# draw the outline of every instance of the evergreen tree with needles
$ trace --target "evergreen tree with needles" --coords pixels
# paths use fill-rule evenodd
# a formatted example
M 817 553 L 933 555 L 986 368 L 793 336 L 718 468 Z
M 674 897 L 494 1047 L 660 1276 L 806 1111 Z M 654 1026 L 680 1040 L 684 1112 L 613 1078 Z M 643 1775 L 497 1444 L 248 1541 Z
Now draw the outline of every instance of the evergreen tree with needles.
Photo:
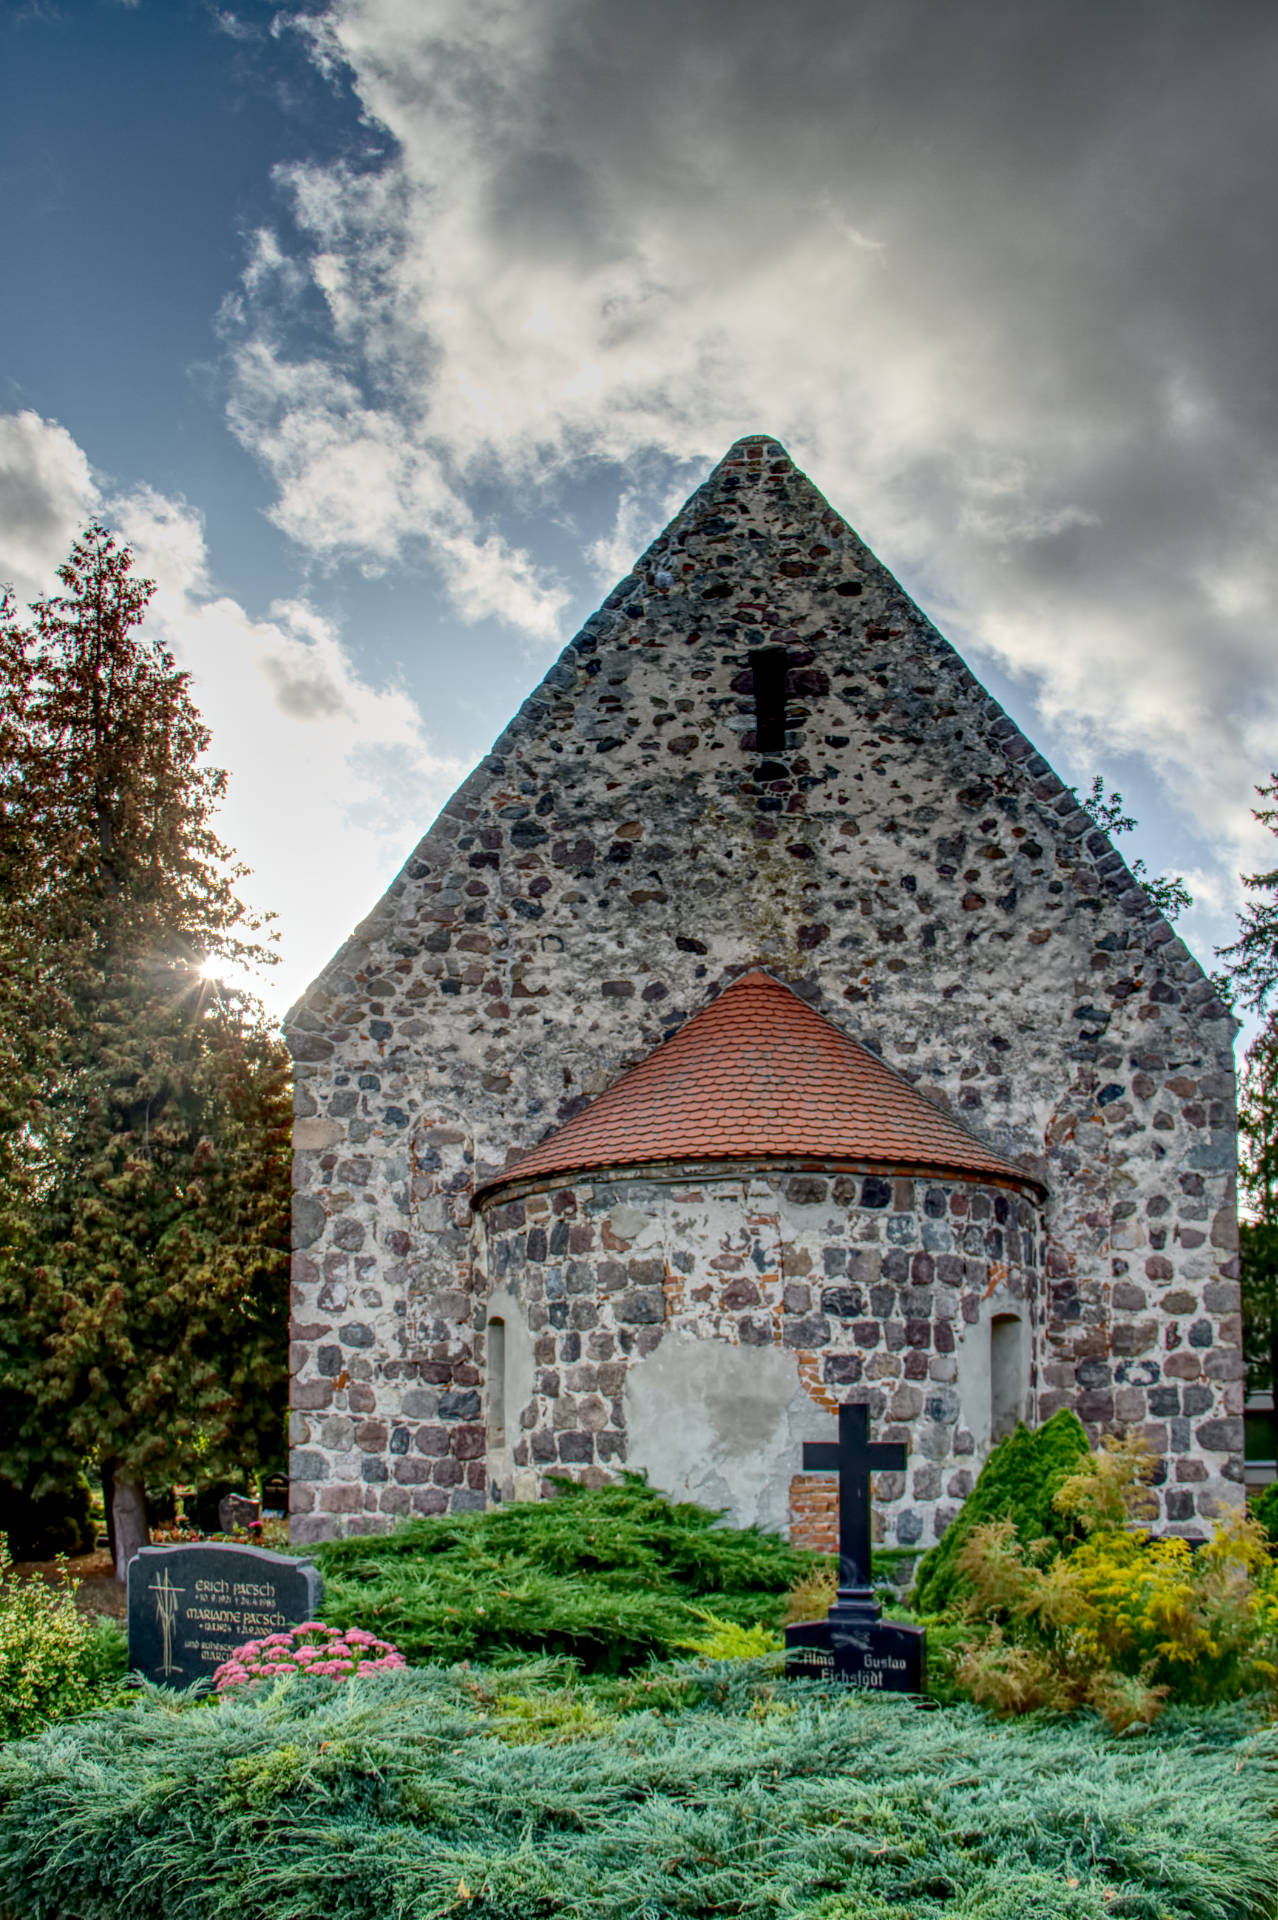
M 1278 866 L 1242 876 L 1244 885 L 1253 897 L 1240 915 L 1240 936 L 1234 944 L 1221 950 L 1221 957 L 1231 961 L 1230 970 L 1236 993 L 1245 1005 L 1265 1013 L 1278 987 Z M 1278 837 L 1278 773 L 1272 773 L 1269 782 L 1255 788 L 1259 798 L 1272 804 L 1254 809 L 1254 817 Z
M 1240 1091 L 1240 1184 L 1250 1215 L 1240 1225 L 1244 1350 L 1251 1392 L 1278 1392 L 1278 1025 L 1271 1021 L 1249 1049 Z M 1275 1415 L 1275 1436 L 1278 1440 L 1278 1419 Z
M 1244 885 L 1253 896 L 1240 915 L 1239 939 L 1219 953 L 1229 964 L 1232 988 L 1243 1004 L 1269 1017 L 1248 1051 L 1240 1091 L 1240 1182 L 1250 1215 L 1240 1227 L 1244 1344 L 1250 1390 L 1278 1392 L 1278 1012 L 1271 1008 L 1278 989 L 1278 871 L 1277 867 L 1243 876 Z M 1278 775 L 1255 789 L 1264 805 L 1254 810 L 1256 819 L 1278 835 Z M 1278 1412 L 1272 1418 L 1278 1436 Z
M 0 731 L 0 1434 L 0 1473 L 28 1491 L 90 1458 L 101 1473 L 119 1575 L 147 1534 L 145 1483 L 277 1453 L 285 1353 L 289 1121 L 285 1054 L 256 1005 L 211 979 L 215 966 L 272 959 L 235 889 L 244 875 L 212 824 L 226 777 L 203 760 L 211 740 L 170 653 L 140 631 L 153 589 L 103 526 L 89 526 L 60 571 L 63 593 L 37 601 L 23 625 L 10 598 L 0 608 L 0 661 L 5 695 Z

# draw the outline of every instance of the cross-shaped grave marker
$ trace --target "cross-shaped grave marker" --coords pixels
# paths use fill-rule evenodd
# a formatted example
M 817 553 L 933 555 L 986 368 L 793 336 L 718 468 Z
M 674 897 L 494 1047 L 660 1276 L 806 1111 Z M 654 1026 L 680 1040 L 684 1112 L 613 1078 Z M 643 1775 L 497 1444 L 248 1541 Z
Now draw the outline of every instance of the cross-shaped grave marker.
M 841 1613 L 863 1613 L 876 1620 L 882 1613 L 871 1584 L 871 1476 L 873 1472 L 904 1471 L 908 1451 L 903 1443 L 871 1443 L 869 1436 L 869 1411 L 865 1405 L 840 1405 L 838 1412 L 838 1442 L 805 1442 L 803 1446 L 803 1470 L 838 1472 L 839 1558 L 838 1607 Z
M 881 1620 L 882 1609 L 871 1584 L 871 1474 L 905 1469 L 908 1451 L 903 1443 L 871 1443 L 868 1410 L 864 1405 L 839 1406 L 837 1442 L 804 1442 L 803 1471 L 838 1472 L 839 1543 L 839 1580 L 836 1600 L 825 1619 L 786 1627 L 787 1676 L 841 1681 L 862 1688 L 923 1694 L 926 1686 L 926 1642 L 923 1628 Z

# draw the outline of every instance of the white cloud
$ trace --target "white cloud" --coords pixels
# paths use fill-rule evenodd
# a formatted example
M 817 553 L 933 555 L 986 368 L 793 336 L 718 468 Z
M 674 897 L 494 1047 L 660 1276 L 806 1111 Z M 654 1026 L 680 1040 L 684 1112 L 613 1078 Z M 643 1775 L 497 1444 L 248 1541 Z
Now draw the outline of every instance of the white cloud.
M 28 410 L 0 417 L 0 584 L 10 584 L 21 602 L 56 589 L 56 568 L 66 556 L 70 533 L 92 513 L 98 496 L 86 456 L 64 428 Z
M 495 529 L 480 525 L 420 418 L 405 419 L 404 395 L 379 405 L 338 362 L 286 357 L 274 338 L 284 317 L 304 300 L 303 275 L 273 232 L 257 232 L 239 292 L 223 306 L 223 326 L 237 339 L 229 417 L 235 433 L 269 468 L 278 489 L 270 517 L 299 546 L 324 558 L 355 557 L 368 571 L 378 571 L 407 550 L 420 550 L 436 568 L 462 617 L 471 621 L 495 617 L 541 642 L 559 638 L 559 618 L 570 592 Z M 287 174 L 301 216 L 322 245 L 310 256 L 307 281 L 323 296 L 337 340 L 360 340 L 368 355 L 377 356 L 363 326 L 362 299 L 371 278 L 389 286 L 398 250 L 378 245 L 375 234 L 386 230 L 400 193 L 380 175 L 359 180 L 342 167 L 329 174 L 296 167 Z M 342 248 L 355 229 L 360 237 L 358 272 Z
M 252 620 L 233 599 L 166 600 L 157 596 L 156 618 L 180 662 L 192 671 L 194 697 L 213 733 L 213 755 L 232 775 L 220 822 L 223 833 L 254 870 L 251 898 L 278 913 L 284 962 L 269 987 L 272 1004 L 283 1007 L 312 979 L 347 932 L 366 914 L 437 810 L 468 770 L 469 760 L 435 751 L 414 701 L 400 687 L 373 687 L 358 673 L 335 628 L 304 604 L 277 602 L 266 620 Z
M 242 19 L 229 9 L 214 11 L 212 18 L 215 30 L 234 40 L 251 40 L 258 37 L 261 31 Z
M 210 592 L 203 527 L 200 517 L 185 501 L 172 499 L 144 484 L 131 492 L 112 496 L 107 511 L 110 523 L 136 551 L 141 572 L 156 582 L 160 606 L 184 605 L 191 597 L 205 597 Z
M 466 618 L 473 620 L 494 617 L 536 639 L 554 641 L 559 635 L 559 615 L 571 596 L 565 586 L 547 580 L 525 552 L 511 547 L 504 537 L 492 531 L 480 537 L 467 530 L 445 531 L 441 528 L 436 536 L 438 565 L 454 602 Z
M 381 888 L 469 767 L 472 756 L 438 752 L 416 704 L 401 686 L 375 686 L 359 673 L 335 625 L 302 601 L 278 601 L 264 620 L 251 617 L 234 599 L 211 593 L 202 523 L 196 510 L 147 486 L 105 497 L 81 449 L 62 426 L 21 415 L 0 417 L 0 485 L 15 511 L 0 518 L 0 575 L 19 574 L 29 594 L 44 588 L 87 515 L 98 511 L 134 549 L 139 571 L 158 583 L 147 624 L 191 674 L 193 696 L 213 735 L 212 759 L 231 774 L 219 831 L 254 871 L 245 891 L 253 905 L 277 913 L 282 962 L 254 988 L 281 1013 L 375 902 Z

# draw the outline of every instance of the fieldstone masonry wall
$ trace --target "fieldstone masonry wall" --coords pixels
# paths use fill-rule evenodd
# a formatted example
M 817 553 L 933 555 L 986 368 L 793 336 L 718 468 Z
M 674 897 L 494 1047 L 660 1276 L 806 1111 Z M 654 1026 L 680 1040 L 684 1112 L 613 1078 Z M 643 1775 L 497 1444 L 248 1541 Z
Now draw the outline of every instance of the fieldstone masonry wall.
M 828 1520 L 829 1490 L 796 1471 L 795 1442 L 820 1435 L 843 1398 L 865 1400 L 878 1430 L 909 1445 L 910 1471 L 877 1477 L 878 1537 L 904 1547 L 937 1537 L 972 1484 L 974 1465 L 990 1436 L 989 1327 L 995 1313 L 1023 1319 L 1027 1332 L 1018 1412 L 1031 1417 L 1035 1395 L 1031 1354 L 1043 1230 L 1031 1198 L 985 1186 L 859 1173 L 787 1172 L 686 1168 L 683 1178 L 617 1178 L 556 1184 L 484 1208 L 488 1294 L 527 1325 L 537 1368 L 525 1401 L 508 1409 L 505 1446 L 489 1456 L 497 1494 L 535 1498 L 548 1471 L 598 1474 L 624 1462 L 639 1427 L 644 1465 L 671 1492 L 730 1508 L 745 1520 L 815 1539 Z M 744 1381 L 758 1426 L 745 1445 L 733 1399 Z M 739 1350 L 775 1349 L 789 1364 L 771 1367 L 761 1393 L 758 1366 Z M 975 1385 L 960 1394 L 960 1353 L 966 1348 Z M 665 1348 L 665 1367 L 642 1364 Z
M 381 903 L 288 1018 L 296 1072 L 293 1531 L 298 1540 L 383 1527 L 398 1515 L 483 1505 L 489 1490 L 483 1371 L 490 1257 L 517 1229 L 477 1219 L 471 1195 L 750 966 L 762 964 L 1047 1187 L 1035 1333 L 1037 1417 L 1071 1404 L 1090 1427 L 1139 1426 L 1159 1454 L 1164 1523 L 1194 1529 L 1240 1496 L 1242 1370 L 1237 1290 L 1231 1020 L 1197 965 L 1050 767 L 774 441 L 742 441 L 583 629 L 429 832 Z M 615 1373 L 575 1388 L 566 1370 L 621 1365 L 621 1339 L 667 1370 L 695 1335 L 767 1366 L 806 1353 L 805 1401 L 826 1431 L 828 1395 L 940 1398 L 955 1385 L 930 1372 L 974 1287 L 931 1279 L 929 1312 L 908 1314 L 893 1261 L 891 1306 L 830 1317 L 807 1272 L 783 1275 L 761 1306 L 695 1299 L 666 1237 L 663 1280 L 597 1288 L 597 1325 L 573 1324 L 588 1295 L 542 1300 L 535 1361 L 590 1417 L 556 1427 L 552 1392 L 536 1387 L 526 1467 L 493 1459 L 500 1481 L 550 1463 L 532 1450 L 554 1438 L 556 1462 L 584 1474 L 637 1456 L 645 1408 L 618 1416 Z M 751 652 L 766 645 L 788 652 L 786 751 L 762 759 L 756 748 Z M 893 1492 L 890 1513 L 933 1528 L 961 1495 L 960 1407 L 949 1454 L 913 1463 L 928 1489 Z M 528 1252 L 534 1235 L 605 1233 L 594 1187 L 546 1193 L 544 1223 L 524 1213 L 521 1286 L 551 1269 Z M 825 1196 L 794 1246 L 862 1249 L 866 1209 L 833 1232 Z M 708 1267 L 727 1188 L 693 1182 L 704 1196 L 685 1253 Z M 881 1258 L 926 1252 L 927 1202 L 886 1210 L 918 1224 L 918 1243 L 874 1246 Z M 624 1293 L 662 1299 L 659 1321 L 621 1318 Z M 785 1328 L 806 1318 L 831 1330 L 803 1346 L 785 1346 Z M 775 1172 L 759 1175 L 781 1211 L 801 1207 Z M 928 1325 L 930 1346 L 888 1340 L 913 1320 Z M 559 1449 L 569 1432 L 588 1436 L 592 1458 L 574 1460 Z M 809 1305 L 787 1310 L 783 1285 L 810 1289 Z M 599 1276 L 601 1245 L 574 1252 Z M 570 1332 L 584 1343 L 576 1361 L 559 1348 Z M 881 1334 L 858 1345 L 861 1319 Z

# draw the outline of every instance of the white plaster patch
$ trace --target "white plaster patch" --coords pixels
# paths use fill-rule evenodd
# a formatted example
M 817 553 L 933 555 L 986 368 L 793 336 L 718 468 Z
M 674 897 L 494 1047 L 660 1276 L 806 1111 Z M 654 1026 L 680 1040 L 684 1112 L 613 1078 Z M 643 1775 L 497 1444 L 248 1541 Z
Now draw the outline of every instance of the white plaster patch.
M 608 1217 L 611 1230 L 618 1240 L 630 1243 L 638 1242 L 646 1229 L 654 1229 L 647 1235 L 648 1241 L 654 1237 L 657 1224 L 649 1215 L 632 1206 L 623 1203 L 613 1207 Z
M 803 1439 L 829 1437 L 830 1416 L 814 1404 L 801 1385 L 795 1355 L 775 1348 L 739 1348 L 714 1340 L 669 1333 L 653 1355 L 631 1367 L 625 1386 L 628 1467 L 646 1469 L 653 1484 L 672 1496 L 727 1510 L 733 1523 L 783 1532 L 788 1528 L 790 1481 Z

